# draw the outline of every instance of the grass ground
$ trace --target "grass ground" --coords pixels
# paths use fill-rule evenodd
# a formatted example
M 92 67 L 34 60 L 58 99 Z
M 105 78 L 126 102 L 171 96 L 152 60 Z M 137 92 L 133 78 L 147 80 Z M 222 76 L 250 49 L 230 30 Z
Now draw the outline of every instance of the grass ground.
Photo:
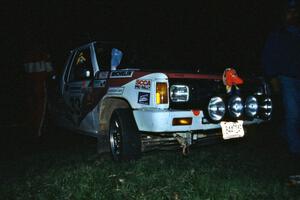
M 182 156 L 179 151 L 155 151 L 143 154 L 142 158 L 136 162 L 118 163 L 113 162 L 108 154 L 96 155 L 96 143 L 94 139 L 79 135 L 64 133 L 59 136 L 48 136 L 42 144 L 33 144 L 24 139 L 16 141 L 12 138 L 5 142 L 6 148 L 2 150 L 0 165 L 0 199 L 300 199 L 300 187 L 290 187 L 286 185 L 287 177 L 297 169 L 287 153 L 286 148 L 279 137 L 274 134 L 271 126 L 252 129 L 248 132 L 248 137 L 238 140 L 233 140 L 222 143 L 206 146 L 194 147 L 188 157 Z

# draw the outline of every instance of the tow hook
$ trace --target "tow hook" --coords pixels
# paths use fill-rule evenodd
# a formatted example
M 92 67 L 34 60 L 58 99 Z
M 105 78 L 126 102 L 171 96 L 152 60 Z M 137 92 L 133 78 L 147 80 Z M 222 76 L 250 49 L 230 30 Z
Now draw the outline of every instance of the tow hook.
M 182 149 L 182 154 L 185 156 L 187 156 L 189 153 L 190 152 L 189 147 L 191 146 L 192 142 L 192 135 L 189 131 L 188 133 L 176 133 L 176 136 L 175 137 L 180 145 L 181 145 Z
M 190 150 L 189 151 L 189 146 L 185 145 L 184 145 L 182 149 L 182 153 L 185 157 L 186 156 L 189 154 Z

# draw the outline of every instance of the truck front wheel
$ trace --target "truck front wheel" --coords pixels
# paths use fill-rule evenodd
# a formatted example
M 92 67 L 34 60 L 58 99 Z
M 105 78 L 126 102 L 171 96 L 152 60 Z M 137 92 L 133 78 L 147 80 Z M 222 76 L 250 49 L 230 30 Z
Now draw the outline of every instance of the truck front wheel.
M 116 109 L 113 113 L 110 120 L 109 131 L 109 139 L 112 156 L 115 161 L 134 160 L 138 159 L 141 155 L 141 140 L 131 109 Z

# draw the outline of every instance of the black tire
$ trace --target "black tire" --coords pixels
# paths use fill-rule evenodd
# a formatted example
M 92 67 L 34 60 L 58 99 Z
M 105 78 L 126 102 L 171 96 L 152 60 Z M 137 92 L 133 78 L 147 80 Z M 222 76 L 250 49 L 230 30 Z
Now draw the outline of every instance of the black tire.
M 110 120 L 109 133 L 109 140 L 111 152 L 112 156 L 115 161 L 124 161 L 135 160 L 141 157 L 141 138 L 138 131 L 131 109 L 116 109 L 113 113 Z

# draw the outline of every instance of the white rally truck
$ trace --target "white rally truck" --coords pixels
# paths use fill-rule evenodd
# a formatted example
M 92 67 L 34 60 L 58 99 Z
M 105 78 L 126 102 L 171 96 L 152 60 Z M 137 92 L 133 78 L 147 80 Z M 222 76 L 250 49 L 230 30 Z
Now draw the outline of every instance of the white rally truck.
M 183 148 L 183 153 L 187 152 L 189 146 L 211 137 L 219 137 L 225 139 L 239 138 L 245 135 L 244 126 L 260 123 L 269 120 L 272 114 L 272 102 L 269 96 L 268 87 L 264 80 L 260 78 L 254 79 L 244 79 L 243 84 L 237 86 L 233 85 L 229 93 L 221 71 L 220 75 L 180 72 L 170 72 L 158 70 L 143 70 L 134 66 L 128 66 L 123 62 L 126 57 L 126 52 L 122 52 L 112 46 L 96 42 L 92 42 L 71 51 L 63 72 L 55 78 L 60 84 L 48 90 L 48 115 L 54 125 L 99 138 L 98 139 L 98 152 L 111 151 L 114 160 L 130 160 L 139 158 L 142 152 L 162 145 L 166 147 L 174 144 Z M 120 53 L 115 58 L 113 52 Z

